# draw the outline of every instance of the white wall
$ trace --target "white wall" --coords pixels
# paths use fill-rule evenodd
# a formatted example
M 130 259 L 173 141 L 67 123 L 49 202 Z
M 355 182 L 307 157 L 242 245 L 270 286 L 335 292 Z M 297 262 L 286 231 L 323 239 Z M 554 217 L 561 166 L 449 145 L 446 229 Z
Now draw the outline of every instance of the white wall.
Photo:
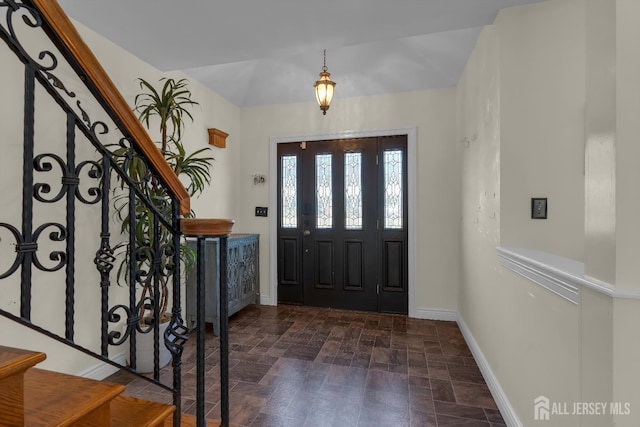
M 269 138 L 327 134 L 349 131 L 362 131 L 417 127 L 417 207 L 418 215 L 416 235 L 417 247 L 417 294 L 415 304 L 417 308 L 456 309 L 456 290 L 459 278 L 459 225 L 460 197 L 459 193 L 460 171 L 457 159 L 454 129 L 455 89 L 441 89 L 359 98 L 335 98 L 326 116 L 322 115 L 314 100 L 307 103 L 248 108 L 242 110 L 242 161 L 240 165 L 239 191 L 244 195 L 236 217 L 239 231 L 260 233 L 261 237 L 261 291 L 263 299 L 273 299 L 269 287 L 269 257 L 277 254 L 270 254 L 268 243 L 271 236 L 268 219 L 253 217 L 254 206 L 267 206 L 269 201 L 269 185 L 254 186 L 251 176 L 257 173 L 269 174 Z M 276 214 L 277 206 L 270 206 L 270 215 Z M 276 178 L 268 175 L 267 180 Z

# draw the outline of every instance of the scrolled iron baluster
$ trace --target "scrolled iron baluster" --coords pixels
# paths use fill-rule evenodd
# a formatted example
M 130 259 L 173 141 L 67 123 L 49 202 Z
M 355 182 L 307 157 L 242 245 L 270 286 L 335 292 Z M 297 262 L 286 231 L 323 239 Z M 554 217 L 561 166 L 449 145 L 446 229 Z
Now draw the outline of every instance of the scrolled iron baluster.
M 172 355 L 181 356 L 185 345 L 189 337 L 189 330 L 185 325 L 183 319 L 179 316 L 177 316 L 171 320 L 164 334 L 165 344 L 171 353 Z
M 91 167 L 88 173 L 88 177 L 97 180 L 101 180 L 103 175 L 103 167 L 99 162 L 92 160 L 88 160 L 80 163 L 75 169 L 75 176 L 79 177 L 82 171 L 86 166 L 90 165 Z M 94 199 L 88 199 L 83 196 L 78 185 L 76 186 L 75 195 L 82 203 L 89 205 L 96 204 L 102 200 L 102 189 L 98 186 L 89 187 L 86 192 Z
M 28 5 L 10 0 L 0 1 L 0 7 L 7 7 L 6 19 L 7 25 L 6 29 L 0 25 L 0 29 L 24 58 L 30 63 L 49 80 L 54 87 L 61 90 L 70 98 L 74 98 L 76 94 L 66 88 L 62 81 L 52 73 L 58 66 L 58 61 L 55 55 L 51 51 L 45 50 L 38 52 L 37 56 L 38 61 L 30 54 L 27 51 L 19 40 L 14 25 L 14 15 L 18 15 L 21 11 L 22 22 L 29 27 L 34 29 L 42 27 L 43 21 L 39 12 L 34 8 Z M 49 65 L 45 64 L 50 61 Z
M 0 223 L 0 227 L 5 229 L 9 231 L 14 236 L 16 248 L 16 257 L 13 264 L 8 270 L 0 275 L 0 280 L 8 277 L 15 273 L 20 266 L 23 260 L 24 256 L 23 252 L 18 249 L 24 244 L 22 235 L 19 230 L 15 227 L 9 224 L 5 223 Z
M 162 190 L 161 194 L 157 194 L 160 187 L 161 181 L 155 176 L 153 171 L 146 160 L 133 146 L 131 141 L 126 136 L 120 139 L 118 144 L 110 144 L 108 154 L 115 164 L 114 168 L 122 179 L 120 185 L 123 189 L 126 183 L 136 194 L 140 201 L 149 211 L 158 216 L 165 227 L 175 230 L 171 215 L 172 203 L 166 190 Z M 124 195 L 116 201 L 118 211 L 125 209 L 130 201 Z M 131 175 L 129 172 L 135 172 Z
M 119 336 L 112 335 L 109 331 L 109 321 L 110 317 L 109 306 L 109 288 L 111 284 L 110 277 L 110 273 L 114 266 L 116 259 L 114 255 L 114 251 L 110 243 L 109 220 L 110 202 L 109 198 L 111 171 L 107 155 L 103 153 L 102 164 L 100 167 L 100 176 L 102 187 L 99 192 L 101 200 L 101 231 L 100 236 L 101 240 L 100 247 L 97 251 L 94 259 L 94 263 L 100 275 L 101 301 L 101 355 L 108 358 L 108 345 L 115 343 Z M 77 170 L 81 170 L 83 163 L 78 166 Z M 127 330 L 127 334 L 123 341 L 129 335 Z M 81 198 L 77 193 L 76 197 Z
M 109 344 L 115 346 L 119 346 L 126 342 L 131 332 L 131 329 L 136 326 L 131 324 L 128 320 L 123 335 L 120 331 L 112 331 L 108 333 L 108 340 Z M 118 310 L 122 310 L 125 312 L 127 320 L 132 319 L 132 315 L 131 311 L 128 306 L 120 304 L 113 307 L 108 311 L 108 323 L 119 323 L 122 318 L 116 311 Z M 138 319 L 136 317 L 135 322 L 137 323 Z
M 182 317 L 181 300 L 181 235 L 176 231 L 180 229 L 179 222 L 180 218 L 179 205 L 176 200 L 172 197 L 171 212 L 172 224 L 173 228 L 172 239 L 173 248 L 172 253 L 174 268 L 173 267 L 172 294 L 172 319 L 170 324 L 165 333 L 165 343 L 172 355 L 173 383 L 173 403 L 176 408 L 173 418 L 174 426 L 180 426 L 181 421 L 182 403 L 181 388 L 182 390 L 182 355 L 189 331 L 184 322 Z
M 160 313 L 161 304 L 160 295 L 160 273 L 162 261 L 162 257 L 160 247 L 160 225 L 157 215 L 153 215 L 151 228 L 153 239 L 152 280 L 153 279 L 153 340 L 153 375 L 154 379 L 158 380 L 160 371 L 159 363 L 160 341 L 160 325 L 162 317 L 165 313 Z
M 66 149 L 67 155 L 65 172 L 62 178 L 62 186 L 66 194 L 66 224 L 68 235 L 66 242 L 66 253 L 68 258 L 66 264 L 65 311 L 65 336 L 68 340 L 73 341 L 75 331 L 74 327 L 75 311 L 75 200 L 76 202 L 75 194 L 79 186 L 80 181 L 75 166 L 76 160 L 75 143 L 76 137 L 75 130 L 76 130 L 74 117 L 71 113 L 67 113 Z
M 146 296 L 139 301 L 136 305 L 137 319 L 138 321 L 136 327 L 135 326 L 136 331 L 142 334 L 146 334 L 150 333 L 153 329 L 153 321 L 151 324 L 147 323 L 148 319 L 142 318 L 139 315 L 143 312 L 143 308 L 146 309 L 155 305 L 155 301 L 153 297 L 149 296 Z M 144 324 L 147 327 L 143 327 Z
M 83 116 L 86 116 L 87 123 L 89 124 L 90 128 L 92 134 L 97 137 L 98 134 L 103 135 L 105 135 L 109 133 L 109 128 L 105 123 L 101 121 L 97 121 L 93 123 L 92 124 L 86 112 L 83 111 Z M 78 101 L 77 104 L 80 105 L 80 101 Z M 98 128 L 102 129 L 98 131 Z
M 134 262 L 136 266 L 135 283 L 139 284 L 144 288 L 150 286 L 150 282 L 153 278 L 153 274 L 155 254 L 152 248 L 148 246 L 140 246 L 135 248 L 135 260 Z
M 37 267 L 39 270 L 47 272 L 54 272 L 59 270 L 66 264 L 67 256 L 66 252 L 62 251 L 51 251 L 48 258 L 52 261 L 57 261 L 58 263 L 52 267 L 45 267 L 40 261 L 36 251 L 38 246 L 37 245 L 40 236 L 45 229 L 52 227 L 57 229 L 57 231 L 53 231 L 49 233 L 49 239 L 54 242 L 64 242 L 67 238 L 67 229 L 60 224 L 51 222 L 43 224 L 36 229 L 33 234 L 33 244 L 35 245 L 35 249 L 33 252 L 33 265 Z
M 172 277 L 176 268 L 177 264 L 174 259 L 175 251 L 172 242 L 163 244 L 159 247 L 159 251 L 162 255 L 163 261 L 159 273 L 160 271 L 161 276 L 168 280 L 168 279 Z
M 146 161 L 133 147 L 131 141 L 127 138 L 121 138 L 119 144 L 121 148 L 115 151 L 114 155 L 123 158 L 122 163 L 122 168 L 125 172 L 132 171 L 136 172 L 135 176 L 128 174 L 129 177 L 136 186 L 140 187 L 150 182 L 152 178 L 152 173 Z M 142 166 L 142 174 L 139 168 L 139 166 Z M 125 145 L 125 142 L 130 145 Z
M 152 199 L 155 207 L 156 207 L 158 211 L 162 212 L 166 212 L 170 211 L 170 206 L 169 202 L 165 196 L 160 196 L 162 197 L 155 197 Z
M 110 246 L 108 240 L 109 236 L 108 233 L 103 236 L 100 248 L 96 253 L 94 260 L 97 270 L 102 274 L 108 275 L 113 268 L 116 260 L 113 249 Z
M 98 187 L 91 187 L 86 191 L 94 199 L 87 199 L 81 193 L 79 187 L 80 181 L 79 177 L 83 168 L 90 165 L 92 169 L 88 172 L 88 176 L 93 179 L 101 179 L 102 175 L 102 166 L 96 160 L 89 160 L 81 162 L 74 171 L 70 171 L 64 160 L 55 154 L 47 153 L 40 154 L 34 158 L 34 170 L 38 172 L 51 172 L 53 169 L 53 164 L 44 160 L 48 158 L 53 160 L 59 167 L 62 174 L 60 190 L 55 196 L 48 198 L 43 195 L 51 193 L 51 186 L 47 183 L 35 183 L 33 193 L 35 199 L 43 203 L 54 203 L 60 201 L 69 190 L 69 187 L 73 187 L 75 196 L 83 203 L 90 205 L 98 203 L 101 199 L 102 190 Z
M 34 170 L 38 172 L 50 172 L 54 169 L 52 163 L 43 159 L 50 158 L 59 166 L 62 176 L 62 184 L 59 192 L 53 197 L 48 199 L 42 195 L 51 193 L 51 186 L 46 183 L 38 183 L 34 184 L 33 195 L 35 199 L 43 203 L 54 203 L 62 199 L 66 193 L 67 189 L 67 185 L 65 185 L 65 178 L 68 181 L 71 177 L 68 173 L 67 165 L 62 158 L 54 154 L 47 153 L 38 155 L 33 159 Z M 73 183 L 77 185 L 76 181 Z M 74 177 L 77 181 L 77 177 Z

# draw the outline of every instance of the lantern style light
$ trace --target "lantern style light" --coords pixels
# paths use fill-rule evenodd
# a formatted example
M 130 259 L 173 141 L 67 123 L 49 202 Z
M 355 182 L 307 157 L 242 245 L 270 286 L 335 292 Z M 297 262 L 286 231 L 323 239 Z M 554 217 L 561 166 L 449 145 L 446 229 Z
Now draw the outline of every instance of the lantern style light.
M 331 100 L 332 100 L 336 83 L 330 79 L 330 74 L 326 65 L 326 48 L 324 51 L 324 64 L 321 71 L 319 75 L 320 79 L 316 81 L 314 85 L 316 96 L 317 101 L 324 115 L 325 115 L 330 106 Z

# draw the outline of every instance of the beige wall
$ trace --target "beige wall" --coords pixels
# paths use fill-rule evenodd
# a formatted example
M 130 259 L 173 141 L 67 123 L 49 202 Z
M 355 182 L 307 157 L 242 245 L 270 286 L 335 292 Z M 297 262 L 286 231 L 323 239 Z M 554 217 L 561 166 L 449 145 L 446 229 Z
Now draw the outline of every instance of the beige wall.
M 633 0 L 617 0 L 615 13 L 616 25 L 616 150 L 616 259 L 615 267 L 616 285 L 626 289 L 639 290 L 640 284 L 638 277 L 638 262 L 640 251 L 640 223 L 638 213 L 640 209 L 640 192 L 637 187 L 640 180 L 640 168 L 637 163 L 640 158 L 640 147 L 638 135 L 640 135 L 640 78 L 640 56 L 637 48 L 640 37 L 640 2 Z M 618 401 L 630 401 L 633 406 L 634 420 L 636 426 L 640 418 L 640 389 L 636 380 L 640 375 L 640 343 L 632 338 L 634 327 L 640 324 L 640 300 L 615 300 L 613 307 L 614 342 L 613 355 L 613 400 Z M 620 426 L 632 425 L 627 416 L 618 416 L 613 419 Z
M 514 35 L 519 27 L 532 27 L 526 10 L 510 9 L 502 12 L 494 24 L 484 29 L 458 86 L 458 139 L 465 142 L 462 146 L 462 264 L 463 278 L 459 292 L 459 314 L 471 332 L 516 414 L 525 426 L 533 423 L 533 400 L 541 394 L 555 400 L 568 401 L 580 393 L 580 368 L 576 361 L 579 356 L 579 312 L 576 306 L 510 271 L 505 270 L 498 264 L 495 249 L 509 235 L 512 244 L 550 250 L 555 242 L 560 247 L 580 246 L 583 233 L 573 228 L 566 233 L 570 236 L 579 235 L 578 242 L 563 244 L 555 233 L 561 233 L 561 224 L 529 220 L 529 198 L 535 196 L 562 200 L 565 193 L 554 186 L 553 181 L 565 179 L 563 170 L 548 159 L 550 142 L 537 140 L 533 147 L 528 144 L 554 132 L 546 127 L 526 123 L 526 131 L 515 137 L 517 125 L 527 122 L 524 116 L 532 113 L 537 124 L 544 122 L 548 114 L 562 115 L 567 107 L 558 105 L 556 111 L 539 110 L 540 102 L 530 106 L 529 96 L 536 96 L 543 82 L 529 85 L 529 78 L 536 79 L 537 69 L 520 64 L 523 60 L 518 44 L 530 44 L 526 31 Z M 554 35 L 568 30 L 560 22 L 568 13 L 560 15 L 558 24 L 545 26 L 549 42 L 535 47 L 538 52 L 549 49 Z M 543 162 L 547 175 L 536 181 L 537 171 L 528 163 L 531 157 Z M 580 181 L 572 190 L 581 195 L 583 185 Z M 550 425 L 579 426 L 579 419 L 567 423 Z M 511 75 L 515 67 L 523 74 L 517 78 Z M 571 207 L 573 212 L 581 212 L 579 204 Z M 571 148 L 563 147 L 554 151 L 571 152 Z M 567 31 L 579 31 L 579 24 Z M 550 66 L 548 58 L 542 68 Z M 506 93 L 507 86 L 514 93 Z
M 578 416 L 557 416 L 544 423 L 551 426 L 630 426 L 638 424 L 639 395 L 634 380 L 640 372 L 640 345 L 629 339 L 630 325 L 637 321 L 638 300 L 613 297 L 582 287 L 578 304 L 573 304 L 499 265 L 495 256 L 495 245 L 529 247 L 584 262 L 588 273 L 610 283 L 614 294 L 637 290 L 638 224 L 637 219 L 640 197 L 637 191 L 639 150 L 637 142 L 639 102 L 637 77 L 640 63 L 633 47 L 638 37 L 637 20 L 640 15 L 640 5 L 635 1 L 555 0 L 538 4 L 502 10 L 493 25 L 484 29 L 458 86 L 457 123 L 458 138 L 467 142 L 462 149 L 462 264 L 463 278 L 459 292 L 460 316 L 471 332 L 518 419 L 524 425 L 534 425 L 533 400 L 541 394 L 556 402 L 630 402 L 632 415 Z M 530 197 L 549 197 L 549 220 L 530 220 Z
M 616 123 L 616 223 L 618 230 L 624 231 L 616 233 L 616 283 L 626 288 L 640 289 L 640 282 L 638 278 L 638 243 L 640 239 L 640 222 L 637 217 L 640 210 L 640 192 L 637 187 L 640 180 L 640 169 L 636 160 L 640 157 L 640 145 L 638 141 L 640 133 L 640 96 L 636 95 L 640 92 L 640 56 L 637 51 L 637 41 L 640 37 L 640 28 L 637 24 L 640 16 L 640 2 L 633 0 L 617 0 L 616 5 L 616 76 L 617 84 L 615 88 L 617 118 Z
M 201 198 L 192 200 L 192 207 L 200 217 L 232 217 L 236 209 L 237 192 L 235 188 L 234 167 L 240 160 L 240 110 L 203 86 L 192 81 L 191 88 L 195 98 L 201 105 L 194 110 L 194 123 L 187 123 L 183 141 L 188 151 L 208 146 L 207 128 L 216 127 L 230 133 L 227 149 L 212 149 L 211 154 L 215 159 L 212 185 Z M 77 203 L 76 273 L 76 340 L 82 345 L 99 352 L 99 276 L 93 264 L 93 255 L 99 246 L 100 205 L 88 207 Z M 3 142 L 3 154 L 0 158 L 0 192 L 7 202 L 0 220 L 20 226 L 21 190 L 22 163 L 14 160 L 22 158 L 22 126 L 13 123 L 22 123 L 22 109 L 14 107 L 22 104 L 22 82 L 5 88 L 0 106 L 0 138 Z M 139 88 L 135 78 L 141 77 L 153 83 L 162 77 L 188 77 L 180 73 L 164 74 L 78 23 L 79 31 L 131 106 Z M 46 351 L 48 359 L 40 366 L 64 372 L 75 373 L 85 372 L 96 365 L 96 360 L 84 356 L 0 317 L 0 344 Z M 64 335 L 64 277 L 61 273 L 43 274 L 34 269 L 33 322 L 45 326 L 57 333 Z M 51 152 L 64 156 L 64 116 L 42 89 L 36 90 L 36 136 L 37 142 L 36 153 Z M 61 64 L 55 74 L 72 89 L 77 92 L 92 120 L 106 120 L 100 110 L 79 88 L 81 84 L 67 67 Z M 0 43 L 0 74 L 4 81 L 21 82 L 24 71 L 19 62 L 4 43 Z M 19 314 L 19 272 L 3 282 L 1 307 Z M 51 206 L 35 205 L 35 225 L 52 219 L 64 223 L 64 202 Z M 49 42 L 37 30 L 23 32 L 21 40 L 40 49 Z M 78 159 L 96 158 L 94 149 L 80 137 L 78 144 Z M 50 181 L 55 192 L 59 187 L 59 174 L 50 179 L 46 174 L 39 174 L 37 179 Z M 64 251 L 64 246 L 39 242 L 43 251 L 48 248 Z M 126 296 L 127 289 L 113 284 L 111 291 Z M 13 260 L 3 259 L 0 263 L 0 270 L 5 271 Z M 119 138 L 114 125 L 109 122 L 112 138 Z M 8 235 L 2 233 L 2 245 L 11 243 Z M 113 348 L 111 356 L 116 358 L 123 348 Z
M 210 189 L 198 199 L 192 200 L 192 206 L 199 217 L 231 217 L 237 220 L 235 231 L 260 233 L 262 238 L 261 255 L 261 292 L 269 296 L 269 230 L 266 220 L 252 216 L 254 207 L 269 204 L 268 186 L 253 186 L 252 174 L 269 174 L 269 138 L 276 137 L 367 130 L 414 127 L 417 131 L 416 162 L 418 166 L 416 180 L 418 221 L 416 226 L 417 256 L 420 261 L 417 267 L 416 307 L 456 311 L 459 257 L 460 174 L 455 141 L 455 88 L 352 99 L 335 99 L 328 117 L 323 117 L 314 102 L 302 104 L 262 107 L 241 110 L 192 80 L 194 96 L 201 104 L 194 114 L 194 123 L 188 123 L 184 139 L 187 149 L 194 150 L 207 145 L 207 128 L 216 127 L 229 133 L 226 149 L 213 148 L 212 154 L 216 159 L 213 170 L 213 183 Z M 179 73 L 162 73 L 78 23 L 77 25 L 83 37 L 130 104 L 138 91 L 137 76 L 153 81 L 165 76 L 180 78 L 186 76 Z M 72 355 L 62 346 L 50 342 L 44 345 L 49 357 L 44 367 L 70 373 L 82 372 L 94 365 L 96 361 L 76 354 Z M 43 347 L 42 338 L 2 319 L 0 343 L 35 349 Z M 2 148 L 21 157 L 21 144 L 15 127 L 2 126 L 8 140 L 17 141 Z M 45 323 L 60 306 L 35 301 L 37 321 Z M 97 280 L 90 255 L 97 242 L 89 241 L 83 244 L 92 250 L 81 251 L 87 254 L 83 276 Z M 80 328 L 83 344 L 97 350 L 98 344 L 91 328 Z M 8 185 L 2 188 L 3 194 L 15 194 L 15 218 L 10 222 L 19 224 L 19 188 L 14 186 L 12 191 Z M 21 120 L 21 112 L 3 102 L 3 116 L 8 122 Z M 78 314 L 93 319 L 90 323 L 97 326 L 96 307 L 84 303 Z M 21 67 L 3 66 L 1 71 L 8 80 L 22 74 Z M 8 162 L 4 171 L 12 176 L 20 176 L 21 172 L 16 162 Z M 88 287 L 83 295 L 83 301 L 98 301 L 97 289 Z M 88 227 L 97 227 L 98 211 L 86 216 Z M 55 113 L 44 114 L 46 122 L 65 123 Z M 4 63 L 12 64 L 13 54 L 6 49 L 0 51 Z M 99 117 L 99 108 L 89 105 L 91 117 Z M 15 292 L 7 304 L 16 305 L 20 295 Z M 21 89 L 18 85 L 13 87 L 15 99 L 21 98 Z M 69 70 L 60 71 L 60 76 L 70 79 L 72 74 Z
M 194 95 L 201 104 L 185 136 L 189 150 L 207 146 L 207 128 L 215 127 L 230 133 L 225 149 L 214 148 L 213 186 L 192 204 L 199 217 L 234 217 L 237 231 L 261 234 L 261 294 L 274 303 L 270 290 L 270 220 L 253 216 L 254 206 L 269 206 L 273 216 L 278 207 L 269 205 L 270 161 L 270 138 L 416 127 L 416 155 L 416 309 L 456 310 L 468 327 L 515 413 L 524 425 L 533 425 L 533 399 L 541 394 L 560 402 L 607 400 L 632 403 L 633 415 L 614 418 L 618 426 L 637 425 L 640 409 L 638 381 L 640 353 L 634 329 L 640 320 L 640 301 L 610 297 L 584 289 L 576 306 L 497 264 L 496 245 L 526 246 L 585 262 L 587 270 L 623 289 L 640 290 L 637 272 L 640 200 L 637 136 L 640 132 L 640 56 L 638 52 L 640 3 L 635 0 L 555 0 L 501 11 L 494 24 L 484 29 L 457 88 L 335 100 L 325 117 L 313 102 L 239 109 L 193 81 Z M 166 75 L 81 26 L 81 32 L 129 103 L 138 91 L 135 77 L 155 80 Z M 21 158 L 21 128 L 5 125 L 23 119 L 11 103 L 1 102 L 0 107 L 0 134 L 5 155 L 0 157 L 0 170 L 12 178 L 0 180 L 0 192 L 7 201 L 2 218 L 18 224 L 21 194 L 14 180 L 21 175 L 20 166 L 7 159 Z M 0 343 L 48 351 L 49 360 L 44 367 L 74 373 L 82 372 L 95 363 L 0 318 Z M 614 120 L 614 156 L 599 164 L 602 169 L 588 169 L 589 162 L 602 157 L 585 149 L 600 123 Z M 613 35 L 613 83 L 602 83 L 586 70 L 603 54 L 598 29 L 601 24 Z M 12 82 L 23 73 L 4 44 L 0 44 L 0 76 Z M 55 310 L 53 291 L 43 285 L 36 305 L 38 322 L 47 322 Z M 78 293 L 84 303 L 79 310 L 88 325 L 95 322 L 97 290 L 88 287 Z M 598 426 L 611 424 L 611 418 L 564 417 L 545 423 L 550 426 Z M 530 220 L 530 197 L 549 197 L 549 220 Z M 2 307 L 14 310 L 20 295 L 12 288 L 3 292 Z M 598 108 L 599 89 L 614 97 L 614 117 L 608 117 L 612 108 Z M 58 133 L 56 117 L 44 115 L 40 132 Z M 6 85 L 2 99 L 22 99 L 21 85 Z M 80 271 L 90 284 L 95 278 L 90 257 Z M 614 177 L 598 199 L 599 173 Z M 597 7 L 603 7 L 615 19 L 604 22 L 598 19 Z M 253 186 L 253 174 L 266 174 L 268 184 Z M 94 227 L 95 211 L 88 209 L 81 220 Z M 78 334 L 95 346 L 95 336 L 82 327 Z M 89 237 L 80 244 L 90 249 L 96 245 Z M 603 235 L 608 245 L 597 244 Z
M 239 166 L 239 190 L 243 195 L 236 215 L 238 231 L 257 232 L 261 234 L 261 291 L 263 298 L 275 302 L 270 292 L 270 257 L 277 256 L 268 252 L 271 235 L 268 219 L 253 217 L 254 206 L 267 206 L 269 202 L 269 185 L 254 186 L 251 176 L 258 173 L 270 173 L 269 150 L 270 138 L 276 138 L 414 127 L 417 131 L 416 155 L 417 171 L 417 223 L 415 233 L 417 265 L 416 308 L 456 309 L 456 291 L 459 278 L 459 222 L 460 200 L 459 192 L 460 172 L 456 152 L 455 131 L 455 89 L 441 89 L 359 98 L 335 99 L 327 115 L 323 117 L 314 100 L 307 103 L 246 108 L 242 112 L 242 161 Z M 270 215 L 276 215 L 277 206 L 270 206 Z M 267 180 L 275 179 L 275 176 L 268 176 Z
M 500 32 L 501 130 L 501 176 L 502 208 L 501 243 L 506 246 L 524 245 L 578 260 L 583 260 L 584 236 L 584 138 L 583 133 L 585 84 L 584 9 L 580 1 L 555 1 L 523 7 L 503 9 L 496 22 Z M 530 219 L 530 201 L 531 197 L 548 197 L 548 219 L 535 221 Z

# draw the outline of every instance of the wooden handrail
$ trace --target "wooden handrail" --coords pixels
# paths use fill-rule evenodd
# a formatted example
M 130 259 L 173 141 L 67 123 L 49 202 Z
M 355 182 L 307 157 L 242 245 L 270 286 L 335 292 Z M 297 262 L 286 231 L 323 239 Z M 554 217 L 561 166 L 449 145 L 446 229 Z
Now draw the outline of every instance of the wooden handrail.
M 176 197 L 180 204 L 180 213 L 184 215 L 190 212 L 190 197 L 184 186 L 164 158 L 162 154 L 145 129 L 88 46 L 84 42 L 68 17 L 56 0 L 32 0 L 40 11 L 50 27 L 79 64 L 105 100 L 133 138 L 136 145 L 168 185 L 170 192 Z
M 180 229 L 183 234 L 187 236 L 192 236 L 196 237 L 201 236 L 217 236 L 230 234 L 235 221 L 230 219 L 218 219 L 184 218 L 180 220 Z

